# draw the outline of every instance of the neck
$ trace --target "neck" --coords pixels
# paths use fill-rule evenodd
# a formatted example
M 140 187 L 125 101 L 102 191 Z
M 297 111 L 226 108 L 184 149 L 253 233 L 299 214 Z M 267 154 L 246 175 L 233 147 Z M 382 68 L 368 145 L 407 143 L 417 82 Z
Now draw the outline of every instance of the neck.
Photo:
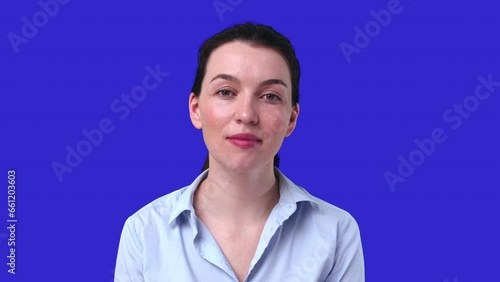
M 194 205 L 196 212 L 200 218 L 209 217 L 219 220 L 231 226 L 244 226 L 261 223 L 266 220 L 273 208 L 279 200 L 279 195 L 278 182 L 274 173 L 274 167 L 272 163 L 255 170 L 242 172 L 230 171 L 221 168 L 216 164 L 211 163 L 209 172 L 207 177 L 199 186 L 195 193 L 194 200 Z

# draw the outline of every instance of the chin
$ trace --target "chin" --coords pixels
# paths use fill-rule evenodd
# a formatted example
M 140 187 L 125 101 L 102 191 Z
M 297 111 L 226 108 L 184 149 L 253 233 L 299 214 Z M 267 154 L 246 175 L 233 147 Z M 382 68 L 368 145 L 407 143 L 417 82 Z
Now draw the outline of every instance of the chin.
M 251 161 L 247 160 L 242 160 L 238 162 L 234 162 L 234 161 L 230 163 L 225 166 L 228 170 L 236 172 L 246 172 L 261 168 L 265 166 L 267 162 L 261 162 Z

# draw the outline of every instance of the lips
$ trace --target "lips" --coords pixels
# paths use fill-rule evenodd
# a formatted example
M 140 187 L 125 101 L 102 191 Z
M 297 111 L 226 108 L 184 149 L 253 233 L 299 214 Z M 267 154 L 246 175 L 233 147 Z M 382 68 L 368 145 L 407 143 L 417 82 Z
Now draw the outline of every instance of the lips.
M 233 139 L 248 140 L 257 141 L 261 141 L 258 137 L 252 134 L 246 133 L 239 133 L 241 134 L 236 134 L 229 137 L 227 138 L 229 139 Z
M 232 144 L 236 146 L 244 149 L 251 148 L 261 143 L 261 139 L 260 139 L 256 136 L 252 134 L 244 133 L 239 133 L 241 134 L 236 134 L 231 136 L 227 138 Z

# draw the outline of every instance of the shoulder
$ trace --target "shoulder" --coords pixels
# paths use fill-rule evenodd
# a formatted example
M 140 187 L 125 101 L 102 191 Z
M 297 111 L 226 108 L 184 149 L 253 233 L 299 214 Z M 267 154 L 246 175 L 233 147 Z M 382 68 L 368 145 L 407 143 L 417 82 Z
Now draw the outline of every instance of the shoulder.
M 304 224 L 310 227 L 315 226 L 315 230 L 327 236 L 331 236 L 336 237 L 346 235 L 356 236 L 359 232 L 359 227 L 354 217 L 347 211 L 327 201 L 310 194 L 306 189 L 298 185 L 289 185 L 292 189 L 295 198 L 301 198 L 301 202 L 297 202 L 297 217 L 306 219 Z
M 317 209 L 319 213 L 324 214 L 329 217 L 332 218 L 337 219 L 343 222 L 346 221 L 354 221 L 354 217 L 347 211 L 331 203 L 317 197 L 313 196 L 312 197 L 316 200 L 317 204 L 316 210 Z
M 137 232 L 146 228 L 151 225 L 158 224 L 163 224 L 168 225 L 170 217 L 178 204 L 181 197 L 186 191 L 187 187 L 188 186 L 175 190 L 152 201 L 144 206 L 127 218 L 125 224 Z
M 174 220 L 180 217 L 186 210 L 194 212 L 192 202 L 193 195 L 199 184 L 203 179 L 207 177 L 208 170 L 205 170 L 190 184 L 179 189 L 171 192 L 152 201 L 127 218 L 125 223 L 125 227 L 137 235 L 141 233 L 146 234 L 156 234 L 159 232 L 163 232 L 170 227 L 174 227 L 171 224 Z
M 357 225 L 356 222 L 351 214 L 345 210 L 333 204 L 315 196 L 310 193 L 302 186 L 298 185 L 288 178 L 278 169 L 275 170 L 280 180 L 280 190 L 283 204 L 286 204 L 294 206 L 296 202 L 298 216 L 306 218 L 315 222 L 316 224 L 325 225 L 331 228 L 332 225 L 341 226 L 346 224 Z
M 313 211 L 312 214 L 321 219 L 325 220 L 325 222 L 330 224 L 334 223 L 342 225 L 345 224 L 352 223 L 356 224 L 354 217 L 347 211 L 333 204 L 322 199 L 312 195 L 307 192 L 312 200 L 309 204 L 311 210 Z

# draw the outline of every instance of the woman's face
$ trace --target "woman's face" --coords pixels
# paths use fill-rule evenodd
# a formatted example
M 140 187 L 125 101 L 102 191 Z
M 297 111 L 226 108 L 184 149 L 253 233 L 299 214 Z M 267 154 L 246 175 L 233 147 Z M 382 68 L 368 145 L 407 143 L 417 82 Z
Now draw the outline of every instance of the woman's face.
M 209 152 L 211 166 L 216 162 L 226 169 L 242 172 L 258 168 L 273 162 L 273 158 L 280 148 L 285 137 L 289 136 L 294 130 L 299 112 L 299 104 L 292 108 L 291 77 L 287 63 L 280 53 L 272 49 L 264 47 L 254 47 L 244 42 L 231 42 L 223 45 L 213 51 L 209 58 L 199 97 L 191 93 L 189 101 L 191 119 L 194 126 L 202 130 L 204 140 Z M 248 136 L 233 136 L 241 133 L 254 135 L 259 140 L 253 140 Z

